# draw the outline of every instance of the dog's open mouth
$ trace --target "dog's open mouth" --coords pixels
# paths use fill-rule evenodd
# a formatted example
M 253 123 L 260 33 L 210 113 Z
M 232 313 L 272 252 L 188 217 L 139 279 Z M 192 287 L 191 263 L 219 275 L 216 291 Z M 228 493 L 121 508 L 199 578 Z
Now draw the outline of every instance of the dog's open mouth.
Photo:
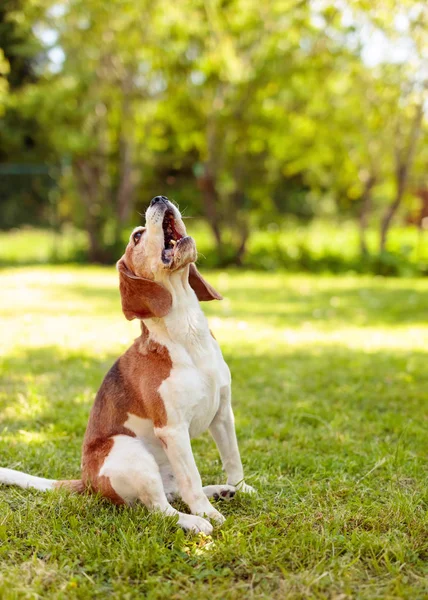
M 170 263 L 173 257 L 176 246 L 183 237 L 176 228 L 176 224 L 174 216 L 172 210 L 167 210 L 164 216 L 162 226 L 163 226 L 164 240 L 164 248 L 162 254 L 162 259 L 164 263 Z
M 166 210 L 163 221 L 164 243 L 164 249 L 166 250 L 173 249 L 177 242 L 183 237 L 177 230 L 175 226 L 175 219 L 171 210 Z

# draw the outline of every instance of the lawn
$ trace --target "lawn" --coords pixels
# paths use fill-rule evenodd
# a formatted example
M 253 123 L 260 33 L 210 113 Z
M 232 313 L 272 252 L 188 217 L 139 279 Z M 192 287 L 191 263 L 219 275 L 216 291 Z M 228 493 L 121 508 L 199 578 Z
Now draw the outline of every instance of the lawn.
M 220 507 L 228 521 L 210 537 L 184 535 L 171 520 L 149 515 L 143 506 L 115 507 L 97 497 L 73 496 L 61 490 L 45 494 L 13 488 L 0 488 L 0 597 L 5 600 L 20 598 L 130 598 L 169 599 L 326 598 L 421 598 L 427 598 L 428 521 L 427 516 L 428 280 L 214 272 L 207 276 L 226 299 L 204 306 L 232 371 L 237 432 L 248 482 L 259 490 L 256 498 L 240 496 Z M 138 323 L 128 323 L 121 314 L 115 268 L 75 267 L 3 268 L 0 301 L 1 350 L 0 425 L 0 464 L 53 478 L 79 478 L 80 444 L 93 398 L 106 370 L 138 333 Z M 204 483 L 224 482 L 218 454 L 208 434 L 193 444 Z

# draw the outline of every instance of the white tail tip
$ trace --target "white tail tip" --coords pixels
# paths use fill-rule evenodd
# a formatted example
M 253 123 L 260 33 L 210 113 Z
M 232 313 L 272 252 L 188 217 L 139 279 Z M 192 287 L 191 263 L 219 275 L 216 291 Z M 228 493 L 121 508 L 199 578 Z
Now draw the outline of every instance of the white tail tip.
M 15 485 L 24 488 L 33 488 L 42 491 L 46 491 L 54 488 L 55 480 L 52 480 L 34 476 L 14 470 L 5 468 L 0 468 L 0 484 L 11 485 Z

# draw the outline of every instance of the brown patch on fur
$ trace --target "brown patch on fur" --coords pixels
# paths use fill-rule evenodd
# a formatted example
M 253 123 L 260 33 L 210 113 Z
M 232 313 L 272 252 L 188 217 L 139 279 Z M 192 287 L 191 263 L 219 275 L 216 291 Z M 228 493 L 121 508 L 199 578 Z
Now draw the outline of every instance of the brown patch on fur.
M 161 285 L 150 279 L 137 276 L 127 264 L 132 264 L 127 248 L 127 252 L 117 264 L 120 280 L 119 284 L 123 313 L 128 320 L 132 320 L 136 318 L 145 319 L 155 317 L 163 317 L 170 311 L 172 304 L 172 298 L 170 293 Z
M 216 338 L 214 334 L 210 328 L 210 333 L 212 337 L 212 338 L 216 340 Z
M 114 490 L 108 477 L 99 475 L 100 470 L 113 445 L 113 437 L 120 434 L 135 437 L 134 433 L 125 426 L 129 412 L 143 419 L 150 419 L 155 427 L 164 427 L 167 422 L 166 410 L 162 399 L 158 392 L 160 385 L 169 375 L 172 368 L 172 363 L 168 350 L 150 339 L 147 328 L 142 323 L 142 334 L 109 370 L 97 394 L 90 416 L 83 444 L 82 469 L 83 483 L 119 505 L 125 502 Z
M 118 495 L 112 486 L 109 477 L 98 474 L 106 458 L 113 446 L 114 442 L 113 438 L 100 439 L 94 441 L 90 446 L 85 448 L 85 440 L 84 442 L 82 464 L 82 477 L 86 487 L 90 488 L 93 491 L 99 493 L 104 497 L 108 499 L 115 504 L 124 504 L 125 502 L 122 497 Z
M 121 505 L 126 504 L 125 500 L 119 495 L 116 492 L 112 486 L 109 477 L 105 476 L 98 476 L 96 483 L 96 488 L 97 489 L 93 488 L 105 498 L 109 500 L 113 503 L 117 505 Z

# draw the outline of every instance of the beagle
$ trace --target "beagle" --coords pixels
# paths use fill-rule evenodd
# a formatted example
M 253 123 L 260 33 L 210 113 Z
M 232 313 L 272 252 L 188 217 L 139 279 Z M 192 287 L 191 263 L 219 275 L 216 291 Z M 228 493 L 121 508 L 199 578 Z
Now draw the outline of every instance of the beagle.
M 97 394 L 90 416 L 83 444 L 81 480 L 57 481 L 33 476 L 9 469 L 0 469 L 0 483 L 46 490 L 62 487 L 81 493 L 88 489 L 95 491 L 117 504 L 127 504 L 139 499 L 150 511 L 160 511 L 167 516 L 178 517 L 178 524 L 185 530 L 210 534 L 213 528 L 207 518 L 217 524 L 223 523 L 224 516 L 209 502 L 208 498 L 231 498 L 237 490 L 254 494 L 254 489 L 244 482 L 243 470 L 236 437 L 231 402 L 231 376 L 218 344 L 211 332 L 199 301 L 221 300 L 221 296 L 200 274 L 194 264 L 197 258 L 195 242 L 187 233 L 179 211 L 165 196 L 156 196 L 146 211 L 146 226 L 137 227 L 132 233 L 124 255 L 118 262 L 122 308 L 127 320 L 137 319 L 141 320 L 141 334 L 108 372 Z M 208 429 L 217 444 L 227 476 L 227 484 L 203 486 L 192 451 L 190 440 Z M 192 514 L 179 513 L 170 503 L 178 495 L 188 505 Z

